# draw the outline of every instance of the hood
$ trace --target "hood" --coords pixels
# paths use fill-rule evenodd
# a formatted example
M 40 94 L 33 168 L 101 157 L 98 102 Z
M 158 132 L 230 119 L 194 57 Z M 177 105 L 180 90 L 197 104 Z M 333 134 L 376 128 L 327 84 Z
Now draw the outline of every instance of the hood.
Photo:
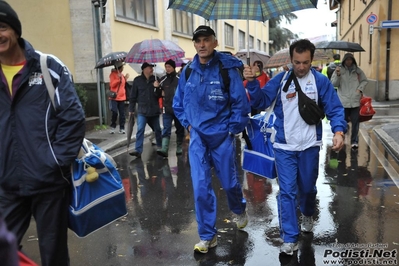
M 343 66 L 345 66 L 345 62 L 348 58 L 352 58 L 353 62 L 354 65 L 357 66 L 357 63 L 352 53 L 346 53 L 343 58 L 342 63 Z

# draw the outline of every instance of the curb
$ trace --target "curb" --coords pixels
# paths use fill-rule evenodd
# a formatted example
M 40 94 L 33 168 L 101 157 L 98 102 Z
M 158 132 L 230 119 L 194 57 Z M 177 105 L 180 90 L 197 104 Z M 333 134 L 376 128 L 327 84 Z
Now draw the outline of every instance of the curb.
M 389 151 L 395 159 L 395 160 L 399 162 L 399 144 L 391 137 L 386 133 L 386 131 L 381 128 L 383 126 L 376 126 L 378 127 L 373 129 L 373 130 L 381 141 L 382 141 L 383 144 Z

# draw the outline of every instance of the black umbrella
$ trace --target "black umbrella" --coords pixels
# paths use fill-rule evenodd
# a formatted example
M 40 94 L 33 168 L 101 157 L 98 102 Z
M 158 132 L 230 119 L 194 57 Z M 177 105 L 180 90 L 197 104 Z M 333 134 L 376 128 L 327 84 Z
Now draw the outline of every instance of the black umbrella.
M 343 41 L 325 41 L 317 43 L 316 44 L 316 49 L 330 49 L 346 51 L 351 52 L 361 52 L 366 51 L 359 45 L 361 44 L 351 42 Z
M 126 58 L 127 54 L 126 52 L 113 52 L 106 55 L 97 61 L 95 68 L 102 68 L 110 66 L 112 66 L 117 62 L 124 62 L 125 58 Z

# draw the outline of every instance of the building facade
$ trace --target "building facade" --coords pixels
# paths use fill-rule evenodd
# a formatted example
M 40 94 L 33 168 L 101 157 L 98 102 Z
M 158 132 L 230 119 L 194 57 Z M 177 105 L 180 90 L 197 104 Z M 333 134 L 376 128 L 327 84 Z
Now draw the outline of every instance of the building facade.
M 399 20 L 399 12 L 394 10 L 399 10 L 399 1 L 395 0 L 330 0 L 330 6 L 336 7 L 337 19 L 337 39 L 340 40 L 359 43 L 364 48 L 365 52 L 358 52 L 354 53 L 357 62 L 359 66 L 365 73 L 369 80 L 369 82 L 364 93 L 378 101 L 395 100 L 399 99 L 399 73 L 396 68 L 399 62 L 399 28 L 381 28 L 382 22 Z M 373 29 L 369 29 L 372 24 Z M 340 52 L 342 56 L 345 52 Z
M 88 89 L 89 101 L 87 108 L 91 109 L 90 113 L 94 114 L 98 107 L 96 103 L 100 98 L 105 106 L 106 104 L 104 89 L 109 81 L 108 77 L 112 67 L 105 68 L 97 73 L 94 67 L 97 60 L 107 53 L 119 51 L 129 52 L 135 43 L 148 39 L 158 39 L 171 40 L 180 46 L 186 52 L 186 58 L 192 58 L 196 53 L 192 40 L 192 32 L 200 25 L 205 24 L 210 26 L 215 30 L 219 43 L 218 50 L 234 53 L 241 49 L 246 48 L 247 42 L 247 21 L 241 20 L 206 21 L 201 17 L 182 11 L 167 9 L 169 0 L 57 0 L 59 1 L 45 0 L 39 1 L 13 0 L 11 4 L 18 14 L 23 26 L 22 36 L 31 42 L 36 49 L 48 53 L 54 54 L 64 62 L 72 72 L 75 82 L 83 85 Z M 269 53 L 269 32 L 268 23 L 249 21 L 249 47 Z M 124 72 L 130 74 L 130 81 L 139 74 L 127 65 Z M 105 1 L 105 8 L 97 7 L 101 1 Z M 97 91 L 100 96 L 96 95 Z

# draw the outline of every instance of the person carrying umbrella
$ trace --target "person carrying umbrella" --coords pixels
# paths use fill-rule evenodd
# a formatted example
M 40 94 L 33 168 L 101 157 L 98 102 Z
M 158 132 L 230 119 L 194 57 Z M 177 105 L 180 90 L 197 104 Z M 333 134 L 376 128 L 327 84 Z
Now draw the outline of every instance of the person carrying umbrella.
M 343 58 L 342 63 L 342 67 L 337 67 L 332 75 L 331 80 L 332 84 L 337 88 L 338 95 L 345 109 L 345 118 L 347 122 L 351 121 L 351 146 L 354 150 L 358 148 L 359 117 L 360 101 L 364 88 L 368 82 L 367 78 L 365 74 L 357 65 L 356 61 L 352 53 L 346 53 Z
M 280 235 L 284 242 L 280 248 L 280 252 L 291 256 L 298 248 L 298 241 L 299 233 L 297 211 L 297 202 L 302 214 L 301 229 L 304 233 L 313 231 L 313 216 L 315 212 L 315 206 L 317 190 L 316 185 L 319 169 L 319 153 L 322 142 L 322 123 L 310 125 L 306 123 L 300 114 L 295 79 L 305 95 L 322 106 L 330 122 L 332 132 L 334 133 L 332 149 L 338 151 L 344 146 L 344 134 L 347 124 L 344 117 L 344 109 L 330 81 L 323 75 L 311 67 L 316 47 L 308 40 L 303 39 L 292 43 L 290 47 L 290 56 L 293 66 L 288 72 L 284 71 L 273 78 L 261 89 L 258 82 L 255 78 L 255 71 L 249 66 L 245 66 L 244 77 L 248 80 L 247 87 L 251 100 L 251 104 L 254 108 L 263 109 L 267 108 L 275 101 L 274 113 L 276 117 L 274 125 L 276 131 L 275 140 L 273 146 L 280 190 L 277 198 L 280 229 Z M 288 78 L 293 81 L 286 85 Z
M 143 151 L 144 133 L 146 124 L 148 124 L 155 133 L 157 149 L 158 152 L 162 146 L 162 138 L 159 120 L 160 112 L 159 99 L 162 95 L 160 89 L 155 87 L 156 78 L 153 74 L 153 69 L 154 65 L 144 62 L 141 67 L 142 71 L 142 74 L 134 79 L 131 93 L 129 97 L 129 115 L 133 116 L 136 110 L 136 103 L 137 105 L 137 130 L 136 135 L 135 150 L 134 150 L 128 154 L 140 158 Z
M 213 167 L 227 196 L 228 204 L 232 212 L 237 215 L 237 228 L 242 229 L 247 225 L 248 221 L 246 209 L 246 201 L 243 196 L 242 188 L 239 182 L 235 150 L 235 135 L 243 131 L 249 120 L 250 105 L 246 96 L 239 68 L 243 65 L 240 60 L 232 56 L 215 51 L 218 44 L 215 33 L 209 26 L 201 25 L 194 31 L 192 41 L 197 52 L 191 64 L 185 67 L 180 79 L 173 103 L 173 107 L 175 114 L 183 126 L 188 130 L 190 135 L 189 154 L 196 212 L 200 242 L 194 245 L 194 252 L 207 253 L 209 248 L 217 246 L 216 211 L 216 197 L 211 185 L 211 168 Z M 230 81 L 229 87 L 225 88 L 222 76 L 223 70 L 227 70 Z M 188 68 L 192 69 L 190 75 L 186 77 L 185 72 Z
M 126 88 L 128 77 L 129 79 L 129 74 L 123 75 L 122 72 L 124 68 L 124 64 L 122 61 L 118 61 L 114 64 L 115 68 L 111 72 L 109 76 L 110 82 L 110 91 L 115 93 L 115 98 L 109 97 L 110 105 L 110 109 L 112 113 L 111 120 L 111 129 L 110 133 L 115 134 L 116 122 L 119 112 L 119 133 L 125 134 L 125 120 L 126 122 L 125 113 L 125 104 L 127 92 Z
M 182 155 L 182 145 L 184 137 L 184 128 L 179 121 L 175 115 L 172 107 L 173 99 L 178 84 L 179 78 L 175 70 L 176 66 L 176 62 L 170 59 L 165 62 L 166 75 L 160 79 L 162 82 L 155 81 L 154 86 L 158 88 L 159 86 L 162 90 L 163 100 L 163 120 L 162 143 L 162 149 L 156 152 L 160 155 L 164 157 L 168 157 L 168 152 L 173 120 L 176 130 L 176 155 Z

